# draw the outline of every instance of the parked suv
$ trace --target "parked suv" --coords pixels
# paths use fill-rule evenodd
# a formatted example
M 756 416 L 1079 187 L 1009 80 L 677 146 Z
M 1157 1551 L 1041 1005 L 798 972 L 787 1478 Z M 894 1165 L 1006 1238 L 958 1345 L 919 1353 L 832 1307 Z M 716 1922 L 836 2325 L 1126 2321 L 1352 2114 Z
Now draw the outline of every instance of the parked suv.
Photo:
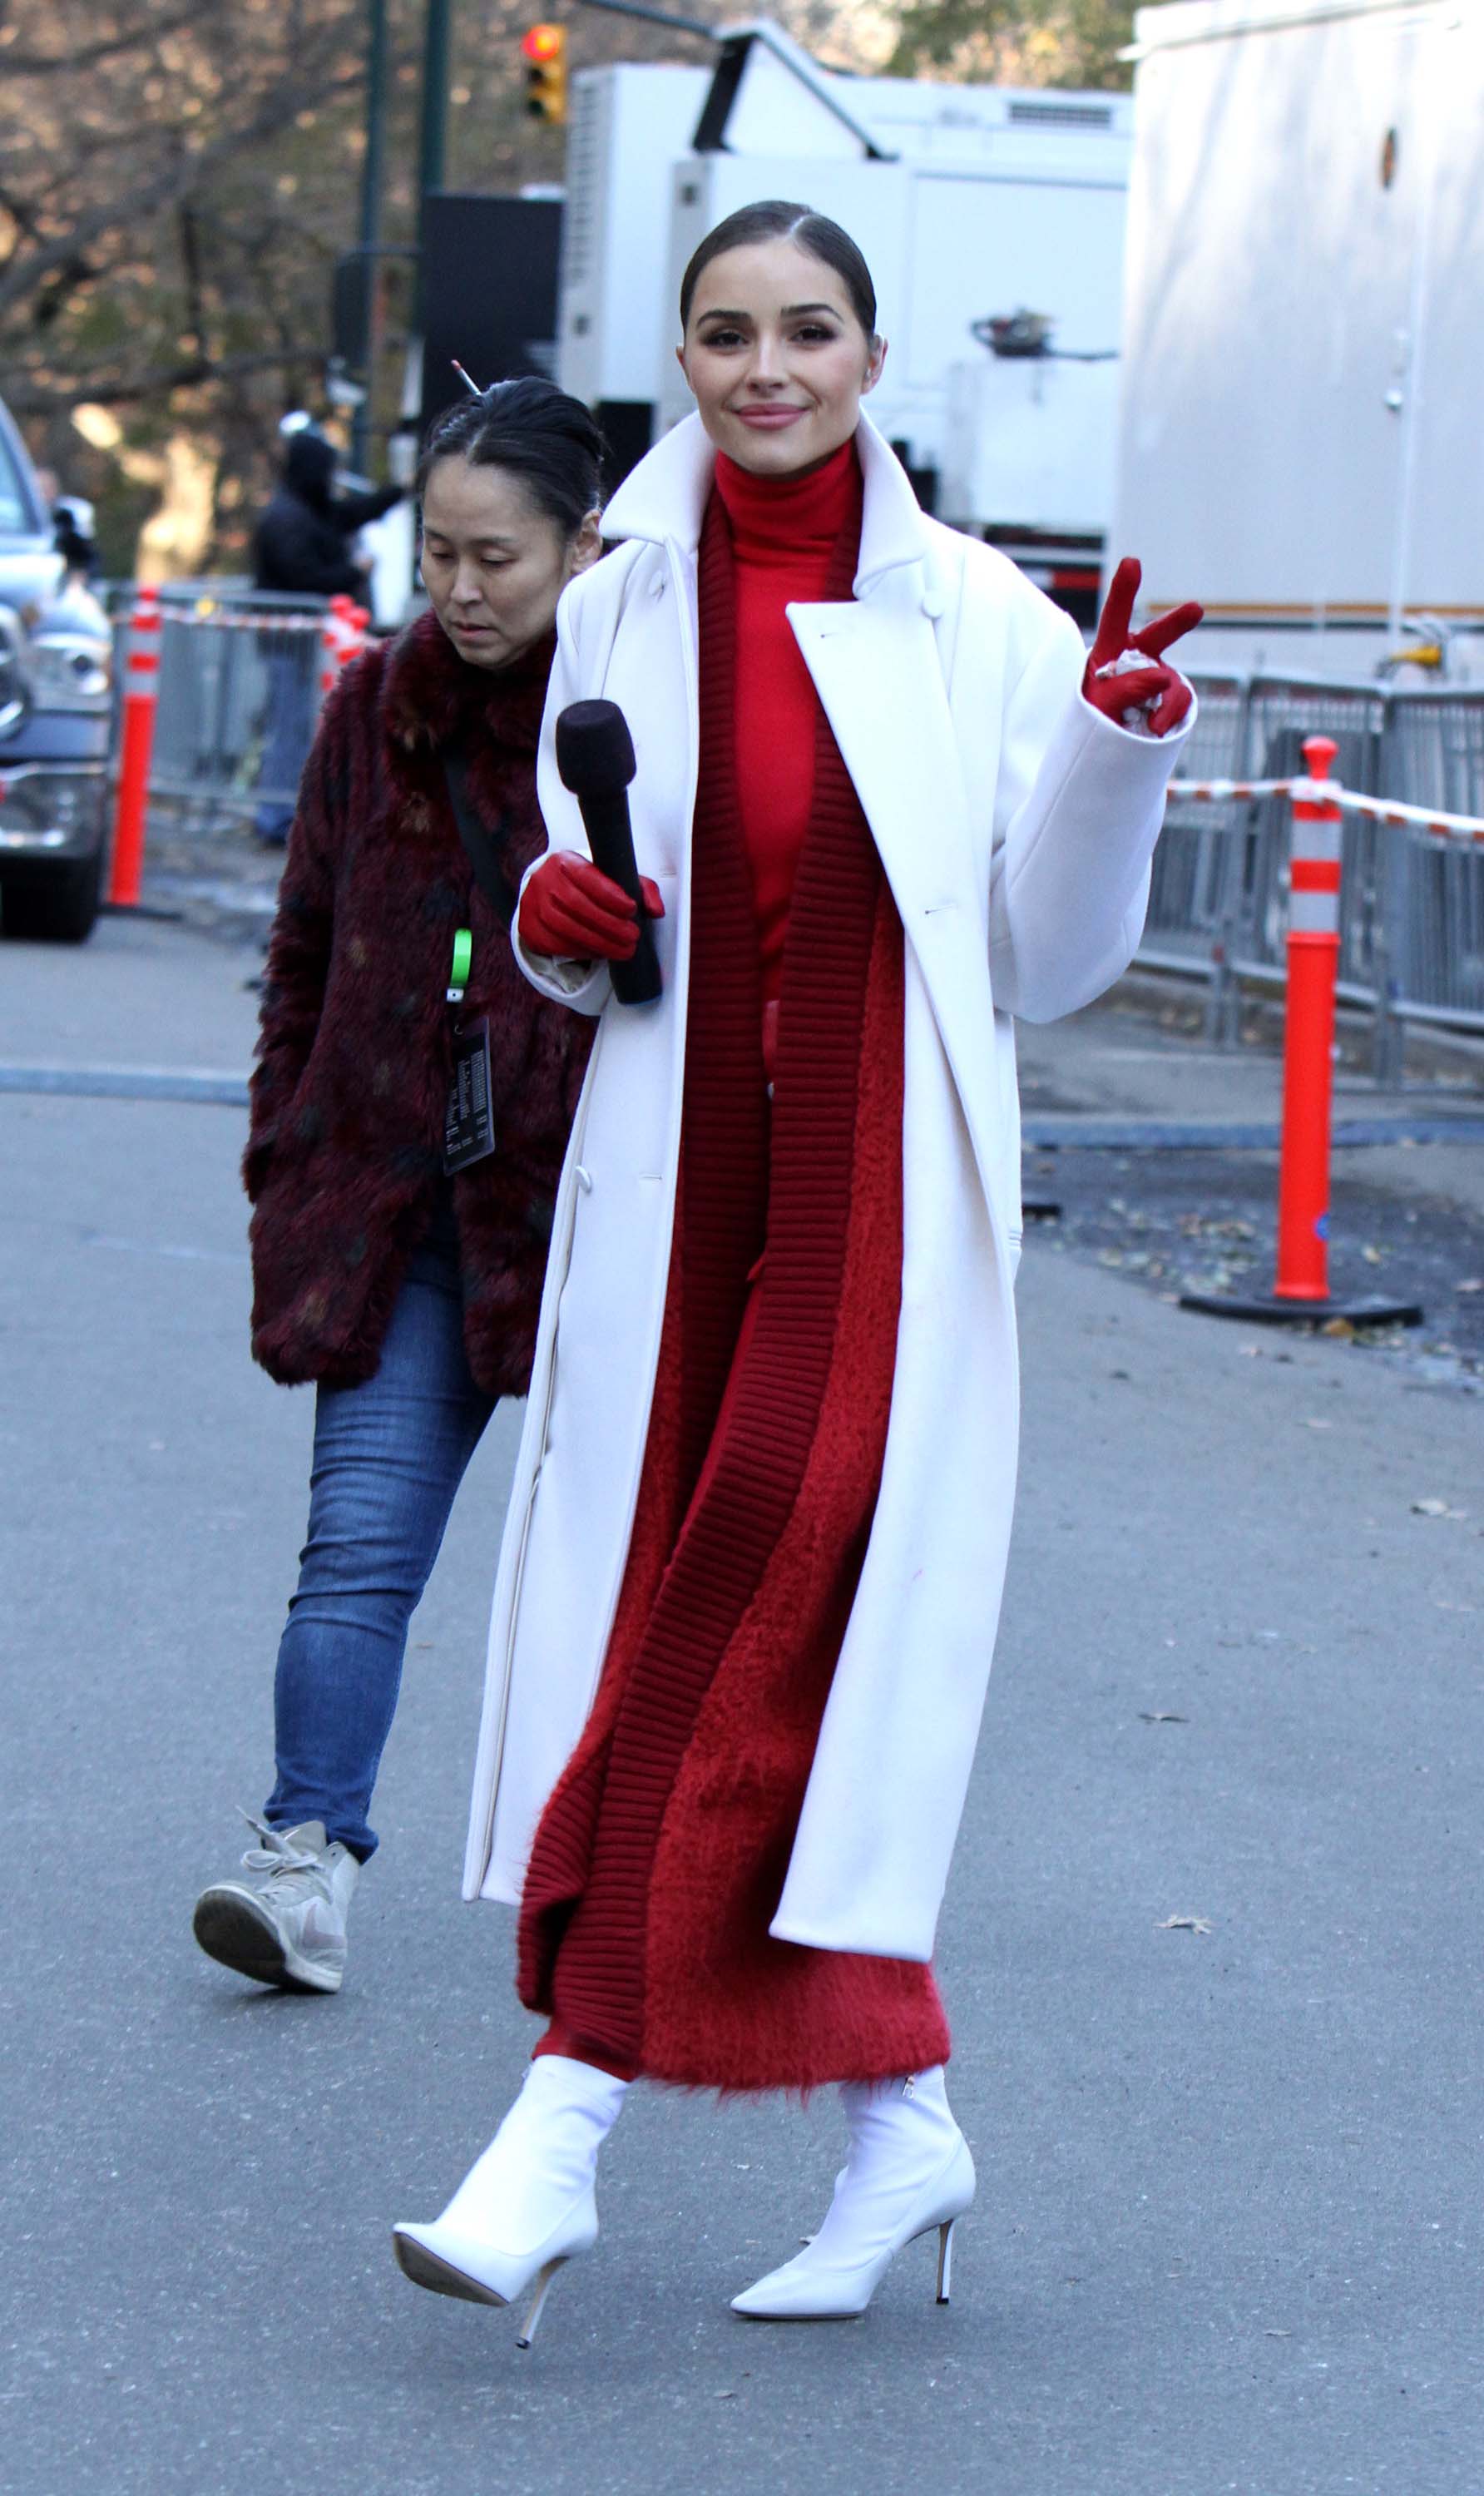
M 79 942 L 89 935 L 98 912 L 106 837 L 106 795 L 111 692 L 111 640 L 105 609 L 58 548 L 58 532 L 16 427 L 0 402 L 0 935 Z

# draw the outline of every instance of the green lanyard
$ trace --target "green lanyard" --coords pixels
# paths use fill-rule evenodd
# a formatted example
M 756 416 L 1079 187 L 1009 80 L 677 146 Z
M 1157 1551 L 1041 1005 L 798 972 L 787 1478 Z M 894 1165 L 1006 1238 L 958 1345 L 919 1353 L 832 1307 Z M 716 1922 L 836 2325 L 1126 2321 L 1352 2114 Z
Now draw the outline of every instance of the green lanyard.
M 472 964 L 472 931 L 466 927 L 459 927 L 454 933 L 449 981 L 446 1001 L 452 1006 L 462 1003 L 470 976 Z

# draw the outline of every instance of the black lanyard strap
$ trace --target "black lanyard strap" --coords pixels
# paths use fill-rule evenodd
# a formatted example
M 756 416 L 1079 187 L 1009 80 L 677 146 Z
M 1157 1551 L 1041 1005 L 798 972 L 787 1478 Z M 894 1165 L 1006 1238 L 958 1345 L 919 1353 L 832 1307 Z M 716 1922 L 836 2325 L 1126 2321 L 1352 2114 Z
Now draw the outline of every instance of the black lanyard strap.
M 512 924 L 517 897 L 500 868 L 500 853 L 509 841 L 509 818 L 503 815 L 493 837 L 476 813 L 469 797 L 467 761 L 463 751 L 457 746 L 446 749 L 443 760 L 447 787 L 460 836 L 481 892 L 508 930 Z

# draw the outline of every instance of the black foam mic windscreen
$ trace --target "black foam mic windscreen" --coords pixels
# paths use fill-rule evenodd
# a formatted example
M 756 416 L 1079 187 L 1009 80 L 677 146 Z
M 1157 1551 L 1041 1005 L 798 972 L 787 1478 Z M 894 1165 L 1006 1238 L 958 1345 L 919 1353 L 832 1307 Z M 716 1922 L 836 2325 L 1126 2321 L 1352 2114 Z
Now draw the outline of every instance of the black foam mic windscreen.
M 617 704 L 605 700 L 591 700 L 571 704 L 559 715 L 556 725 L 556 755 L 559 772 L 565 786 L 577 795 L 611 792 L 627 788 L 635 776 L 636 764 L 633 741 L 626 717 Z

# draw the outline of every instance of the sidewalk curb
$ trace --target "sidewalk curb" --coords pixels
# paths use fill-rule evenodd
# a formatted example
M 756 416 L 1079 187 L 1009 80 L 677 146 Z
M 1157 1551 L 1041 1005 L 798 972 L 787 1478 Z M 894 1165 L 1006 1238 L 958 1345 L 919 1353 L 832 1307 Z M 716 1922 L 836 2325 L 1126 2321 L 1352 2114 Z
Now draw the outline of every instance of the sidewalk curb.
M 1095 1113 L 1030 1113 L 1022 1116 L 1022 1141 L 1026 1149 L 1048 1151 L 1071 1147 L 1113 1150 L 1278 1150 L 1282 1139 L 1279 1122 L 1164 1119 Z M 1336 1121 L 1331 1133 L 1334 1150 L 1409 1142 L 1419 1144 L 1451 1141 L 1484 1142 L 1484 1116 L 1476 1114 L 1408 1116 L 1404 1114 Z
M 113 1066 L 52 1067 L 41 1065 L 0 1064 L 0 1094 L 193 1103 L 247 1108 L 249 1080 L 243 1076 L 212 1070 L 143 1068 Z
M 1277 1150 L 1281 1139 L 1277 1122 L 1158 1119 L 1070 1112 L 1027 1114 L 1022 1121 L 1024 1150 Z M 99 1065 L 73 1067 L 0 1062 L 0 1094 L 177 1102 L 245 1108 L 249 1101 L 248 1076 L 222 1070 Z M 1457 1116 L 1382 1116 L 1338 1121 L 1331 1139 L 1336 1150 L 1402 1143 L 1484 1142 L 1484 1116 L 1460 1112 Z

